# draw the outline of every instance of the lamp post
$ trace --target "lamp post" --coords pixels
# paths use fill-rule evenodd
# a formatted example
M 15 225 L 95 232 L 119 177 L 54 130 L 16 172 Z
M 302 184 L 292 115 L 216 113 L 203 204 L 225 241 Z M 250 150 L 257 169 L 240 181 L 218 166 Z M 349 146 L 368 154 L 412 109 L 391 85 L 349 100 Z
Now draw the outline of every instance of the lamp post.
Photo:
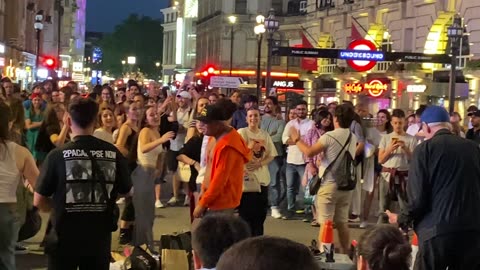
M 229 22 L 231 26 L 230 37 L 230 71 L 229 73 L 231 77 L 232 75 L 233 61 L 233 57 L 234 39 L 234 24 L 236 23 L 237 17 L 232 15 L 228 17 Z
M 160 62 L 156 62 L 155 65 L 157 67 L 158 77 L 157 79 L 161 78 L 161 74 L 160 69 L 161 63 Z
M 41 32 L 43 29 L 43 11 L 41 11 L 37 13 L 35 17 L 34 29 L 36 30 L 36 37 L 37 41 L 36 52 L 35 73 L 35 80 L 38 81 L 39 58 L 40 54 L 40 36 Z
M 122 66 L 122 78 L 125 74 L 125 67 L 126 61 L 125 60 L 121 60 Z
M 261 48 L 263 36 L 266 30 L 265 29 L 264 23 L 265 17 L 262 15 L 258 15 L 256 18 L 257 25 L 254 28 L 254 32 L 257 36 L 257 63 L 256 78 L 257 90 L 256 88 L 257 93 L 257 97 L 260 102 L 261 96 L 261 65 L 260 67 L 261 61 Z M 268 96 L 268 93 L 266 93 L 266 96 Z
M 459 51 L 459 42 L 463 35 L 463 31 L 464 27 L 463 24 L 463 20 L 457 13 L 453 19 L 453 23 L 448 27 L 447 32 L 447 36 L 450 38 L 451 58 L 450 83 L 449 88 L 449 113 L 453 113 L 455 106 L 455 98 L 456 78 L 456 74 L 457 58 Z
M 269 12 L 268 16 L 265 20 L 264 22 L 265 30 L 267 31 L 268 35 L 267 42 L 268 40 L 268 49 L 267 62 L 266 81 L 265 85 L 266 91 L 266 95 L 269 95 L 269 93 L 271 86 L 271 80 L 272 58 L 273 36 L 273 35 L 279 28 L 279 22 L 275 17 L 275 11 L 272 7 Z

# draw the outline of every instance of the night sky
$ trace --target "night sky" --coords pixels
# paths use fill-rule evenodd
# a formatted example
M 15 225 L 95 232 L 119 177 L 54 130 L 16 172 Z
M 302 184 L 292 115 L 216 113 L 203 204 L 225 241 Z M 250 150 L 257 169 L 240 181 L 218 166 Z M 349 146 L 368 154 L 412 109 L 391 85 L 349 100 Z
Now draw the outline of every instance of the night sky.
M 161 14 L 160 9 L 168 6 L 171 0 L 87 0 L 87 31 L 100 32 L 112 32 L 115 26 L 123 21 L 129 14 L 134 13 L 149 16 L 153 18 L 161 18 Z

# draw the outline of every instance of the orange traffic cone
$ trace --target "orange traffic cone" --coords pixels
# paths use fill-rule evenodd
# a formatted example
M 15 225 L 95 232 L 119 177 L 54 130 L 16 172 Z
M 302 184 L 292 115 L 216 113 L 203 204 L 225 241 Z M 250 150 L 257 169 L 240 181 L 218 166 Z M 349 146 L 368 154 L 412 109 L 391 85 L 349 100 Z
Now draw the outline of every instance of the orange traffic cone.
M 413 237 L 411 242 L 412 254 L 411 252 L 412 259 L 410 269 L 413 269 L 415 263 L 417 252 L 418 254 L 418 238 L 415 232 L 413 235 Z
M 333 246 L 334 235 L 333 234 L 333 222 L 330 220 L 326 220 L 323 225 L 322 228 L 321 238 L 320 249 L 321 252 L 327 254 L 332 252 Z

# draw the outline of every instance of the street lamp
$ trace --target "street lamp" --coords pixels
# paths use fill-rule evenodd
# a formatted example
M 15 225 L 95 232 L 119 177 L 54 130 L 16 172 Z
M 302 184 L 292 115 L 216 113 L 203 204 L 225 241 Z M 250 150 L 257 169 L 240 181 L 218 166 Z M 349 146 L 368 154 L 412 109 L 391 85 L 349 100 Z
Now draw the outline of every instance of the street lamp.
M 157 68 L 160 67 L 160 62 L 156 62 L 155 65 Z
M 459 52 L 459 42 L 463 36 L 464 27 L 463 24 L 463 20 L 457 13 L 453 19 L 453 23 L 448 27 L 447 32 L 447 36 L 449 37 L 451 44 L 450 43 L 451 53 L 451 66 L 450 75 L 449 98 L 449 112 L 452 113 L 454 112 L 455 98 L 456 76 L 457 57 Z
M 121 61 L 122 65 L 125 65 L 127 63 L 125 62 L 127 61 L 123 60 Z
M 43 11 L 40 11 L 36 14 L 35 19 L 34 28 L 36 31 L 36 36 L 37 42 L 36 53 L 35 72 L 35 76 L 37 82 L 38 80 L 39 58 L 40 54 L 40 35 L 44 25 L 43 24 Z
M 260 67 L 261 61 L 261 47 L 263 36 L 266 30 L 265 29 L 264 23 L 265 17 L 262 15 L 258 15 L 256 18 L 257 25 L 254 28 L 254 32 L 257 36 L 257 68 L 256 75 L 257 93 L 257 97 L 260 101 L 261 97 L 261 65 Z M 268 96 L 268 93 L 266 93 L 266 96 Z
M 279 22 L 275 17 L 275 11 L 272 7 L 269 12 L 268 16 L 264 21 L 265 30 L 267 31 L 268 35 L 268 49 L 267 62 L 266 81 L 265 85 L 266 89 L 266 94 L 268 97 L 271 86 L 271 80 L 272 58 L 273 36 L 273 35 L 279 28 Z
M 136 57 L 134 56 L 131 56 L 127 57 L 127 63 L 131 65 L 137 64 L 136 63 Z
M 232 15 L 228 17 L 229 23 L 231 24 L 230 39 L 230 76 L 232 76 L 233 61 L 233 57 L 234 39 L 234 24 L 236 23 L 237 17 Z

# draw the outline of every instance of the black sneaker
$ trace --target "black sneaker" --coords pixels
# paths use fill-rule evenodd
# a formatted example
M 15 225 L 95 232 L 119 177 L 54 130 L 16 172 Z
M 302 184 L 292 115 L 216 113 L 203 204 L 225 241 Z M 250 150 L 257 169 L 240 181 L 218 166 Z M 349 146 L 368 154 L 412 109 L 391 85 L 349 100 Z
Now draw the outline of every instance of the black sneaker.
M 17 243 L 15 246 L 15 254 L 17 255 L 21 255 L 28 254 L 28 248 Z
M 132 241 L 133 227 L 128 227 L 130 228 L 123 228 L 120 229 L 119 240 L 119 244 L 122 245 L 126 245 L 130 243 Z
M 283 220 L 292 220 L 294 218 L 295 214 L 295 213 L 291 211 L 287 211 L 287 213 L 283 216 L 282 217 Z

